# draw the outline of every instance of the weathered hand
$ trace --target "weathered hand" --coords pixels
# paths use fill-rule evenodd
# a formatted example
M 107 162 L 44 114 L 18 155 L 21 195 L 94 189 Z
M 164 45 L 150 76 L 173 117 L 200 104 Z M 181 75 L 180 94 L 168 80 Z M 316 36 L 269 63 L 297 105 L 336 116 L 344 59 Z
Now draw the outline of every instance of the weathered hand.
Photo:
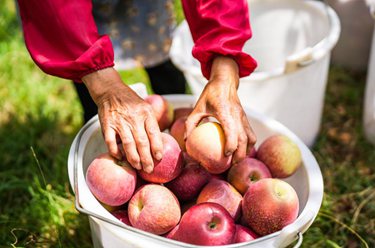
M 245 157 L 256 142 L 256 137 L 250 126 L 249 122 L 243 109 L 237 94 L 237 90 L 239 82 L 238 67 L 236 63 L 233 59 L 225 57 L 216 57 L 213 62 L 211 72 L 211 77 L 208 83 L 205 87 L 196 104 L 193 111 L 189 116 L 186 122 L 186 137 L 188 137 L 192 131 L 199 123 L 203 118 L 211 116 L 216 118 L 222 125 L 226 139 L 225 149 L 224 151 L 226 156 L 233 155 L 232 164 L 240 162 Z
M 122 154 L 117 144 L 117 140 L 121 140 L 123 148 L 127 161 L 136 169 L 142 169 L 146 172 L 152 172 L 154 165 L 152 156 L 157 160 L 162 159 L 163 147 L 161 135 L 157 121 L 150 105 L 143 101 L 133 90 L 123 83 L 118 73 L 112 68 L 107 68 L 87 75 L 81 79 L 89 90 L 91 96 L 98 107 L 98 114 L 104 138 L 110 154 L 118 159 L 122 159 Z

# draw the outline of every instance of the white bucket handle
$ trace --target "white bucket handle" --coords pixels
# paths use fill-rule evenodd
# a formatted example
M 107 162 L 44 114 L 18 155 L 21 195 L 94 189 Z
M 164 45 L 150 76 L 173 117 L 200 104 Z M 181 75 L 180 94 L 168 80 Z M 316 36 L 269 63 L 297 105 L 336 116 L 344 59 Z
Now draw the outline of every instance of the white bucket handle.
M 303 237 L 302 233 L 305 232 L 314 220 L 315 216 L 314 212 L 313 212 L 309 210 L 303 212 L 305 213 L 299 217 L 293 224 L 294 225 L 289 225 L 283 228 L 274 243 L 275 248 L 276 247 L 284 247 L 288 244 L 292 244 L 291 243 L 298 238 L 297 242 L 294 246 L 294 248 L 300 247 L 302 243 L 303 239 Z
M 301 51 L 291 55 L 286 58 L 284 68 L 279 68 L 269 72 L 257 72 L 253 73 L 250 77 L 254 80 L 263 80 L 267 78 L 279 76 L 289 73 L 293 72 L 303 67 L 307 66 L 316 62 L 323 58 L 335 45 L 339 39 L 340 29 L 340 23 L 339 19 L 332 8 L 329 5 L 326 0 L 323 0 L 324 7 L 326 14 L 328 18 L 330 29 L 329 35 L 323 39 L 318 43 L 312 47 L 307 47 Z M 319 3 L 319 1 L 313 0 L 306 0 L 306 2 L 315 2 Z

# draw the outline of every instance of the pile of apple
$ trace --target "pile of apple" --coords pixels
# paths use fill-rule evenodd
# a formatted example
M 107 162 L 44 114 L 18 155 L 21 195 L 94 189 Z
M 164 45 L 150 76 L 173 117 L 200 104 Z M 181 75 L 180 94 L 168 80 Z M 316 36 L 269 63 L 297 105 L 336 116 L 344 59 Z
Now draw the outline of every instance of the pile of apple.
M 299 207 L 298 197 L 294 189 L 286 182 L 280 179 L 291 176 L 301 164 L 301 154 L 297 145 L 287 137 L 282 135 L 274 135 L 267 138 L 257 149 L 253 148 L 250 155 L 236 165 L 231 165 L 231 158 L 224 155 L 225 136 L 219 123 L 211 122 L 204 123 L 195 128 L 185 143 L 183 136 L 185 131 L 184 123 L 192 108 L 173 108 L 161 95 L 151 95 L 145 99 L 153 108 L 162 131 L 169 129 L 169 133 L 162 132 L 164 151 L 162 160 L 154 161 L 155 165 L 153 172 L 136 171 L 125 161 L 118 161 L 106 153 L 99 156 L 89 165 L 86 175 L 86 182 L 93 195 L 116 217 L 125 224 L 158 235 L 175 240 L 196 245 L 223 245 L 250 241 L 257 238 L 280 230 L 297 218 Z

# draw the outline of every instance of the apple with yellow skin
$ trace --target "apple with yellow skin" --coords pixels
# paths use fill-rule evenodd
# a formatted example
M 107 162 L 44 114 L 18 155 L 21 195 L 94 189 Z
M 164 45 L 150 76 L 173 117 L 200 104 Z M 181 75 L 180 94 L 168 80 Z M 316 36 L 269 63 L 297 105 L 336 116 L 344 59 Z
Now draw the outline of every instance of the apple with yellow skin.
M 302 156 L 299 148 L 297 144 L 292 140 L 288 137 L 284 135 L 274 135 L 267 138 L 259 147 L 257 153 L 257 158 L 266 164 L 271 173 L 273 177 L 278 178 L 285 178 L 291 176 L 300 166 L 302 162 Z
M 195 128 L 187 138 L 186 143 L 186 148 L 188 155 L 198 162 L 203 167 L 209 172 L 213 174 L 219 174 L 225 172 L 231 165 L 232 156 L 225 156 L 224 151 L 225 141 L 225 137 L 224 132 L 220 124 L 215 122 L 208 122 L 201 124 Z

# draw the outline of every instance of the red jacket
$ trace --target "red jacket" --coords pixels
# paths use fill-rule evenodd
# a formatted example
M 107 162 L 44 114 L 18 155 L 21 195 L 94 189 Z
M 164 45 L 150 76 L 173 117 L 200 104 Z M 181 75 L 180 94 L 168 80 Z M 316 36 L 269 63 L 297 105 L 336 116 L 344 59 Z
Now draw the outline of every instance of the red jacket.
M 99 36 L 92 14 L 92 0 L 18 0 L 26 46 L 36 64 L 45 72 L 52 75 L 81 82 L 82 77 L 94 71 L 113 66 L 115 61 L 111 41 L 107 35 Z M 256 61 L 247 54 L 242 51 L 243 44 L 251 37 L 247 0 L 182 0 L 185 14 L 195 43 L 192 55 L 200 61 L 203 75 L 209 79 L 212 60 L 215 55 L 219 54 L 233 57 L 238 63 L 241 77 L 249 74 L 256 68 Z

